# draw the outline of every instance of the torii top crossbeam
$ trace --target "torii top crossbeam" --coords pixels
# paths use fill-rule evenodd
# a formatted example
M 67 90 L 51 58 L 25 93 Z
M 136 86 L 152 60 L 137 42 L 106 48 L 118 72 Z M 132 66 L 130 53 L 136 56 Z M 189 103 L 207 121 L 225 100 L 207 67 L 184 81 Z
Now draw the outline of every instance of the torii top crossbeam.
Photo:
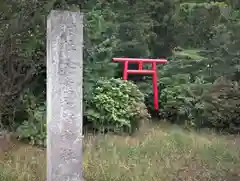
M 168 62 L 166 59 L 153 59 L 137 58 L 113 58 L 112 60 L 115 62 L 124 62 L 128 61 L 130 63 L 141 63 L 139 62 L 146 63 L 152 63 L 156 62 L 154 63 L 164 64 Z
M 124 66 L 123 77 L 124 80 L 127 80 L 128 76 L 128 74 L 141 74 L 145 75 L 148 74 L 152 75 L 153 79 L 152 80 L 153 84 L 154 102 L 154 106 L 155 110 L 157 110 L 159 109 L 158 100 L 158 94 L 157 77 L 157 70 L 156 65 L 157 63 L 162 64 L 166 64 L 168 61 L 165 59 L 154 59 L 136 58 L 113 58 L 112 60 L 115 62 L 124 62 Z M 138 70 L 128 70 L 128 64 L 131 63 L 138 63 L 139 67 L 138 66 Z M 151 63 L 152 65 L 152 69 L 150 70 L 143 70 L 143 63 Z

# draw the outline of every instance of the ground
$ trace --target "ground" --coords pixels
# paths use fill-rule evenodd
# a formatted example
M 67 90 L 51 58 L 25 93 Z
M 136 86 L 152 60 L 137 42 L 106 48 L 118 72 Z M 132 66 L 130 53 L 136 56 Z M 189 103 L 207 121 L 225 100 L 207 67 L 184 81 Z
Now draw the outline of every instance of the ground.
M 110 135 L 100 136 L 93 136 L 89 135 L 85 138 L 84 151 L 84 175 L 86 181 L 166 181 L 240 181 L 240 144 L 236 142 L 240 139 L 237 137 L 222 136 L 208 132 L 203 132 L 199 133 L 187 131 L 175 126 L 169 126 L 155 125 L 142 130 L 132 137 L 114 136 Z M 5 150 L 0 153 L 0 181 L 45 181 L 46 175 L 45 150 L 16 142 L 12 142 L 6 145 Z M 4 146 L 0 145 L 1 149 Z

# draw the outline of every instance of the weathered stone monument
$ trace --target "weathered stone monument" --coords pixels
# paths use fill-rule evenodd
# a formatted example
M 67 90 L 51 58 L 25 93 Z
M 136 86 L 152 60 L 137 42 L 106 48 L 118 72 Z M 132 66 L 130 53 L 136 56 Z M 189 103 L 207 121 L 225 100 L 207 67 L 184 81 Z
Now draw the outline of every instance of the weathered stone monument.
M 52 11 L 49 16 L 47 22 L 47 167 L 47 181 L 83 181 L 82 170 L 82 91 L 82 81 L 83 41 L 83 16 L 80 12 L 58 11 Z

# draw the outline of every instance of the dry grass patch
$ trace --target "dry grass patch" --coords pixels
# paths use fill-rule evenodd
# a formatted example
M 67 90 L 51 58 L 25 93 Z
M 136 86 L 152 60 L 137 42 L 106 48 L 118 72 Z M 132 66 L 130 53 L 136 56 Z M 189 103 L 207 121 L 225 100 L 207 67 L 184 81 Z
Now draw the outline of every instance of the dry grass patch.
M 140 132 L 132 137 L 127 136 L 125 137 L 111 135 L 101 136 L 89 136 L 85 138 L 84 157 L 84 173 L 86 181 L 162 181 L 179 181 L 183 180 L 190 181 L 240 181 L 240 174 L 240 145 L 233 144 L 233 142 L 226 139 L 226 137 L 206 134 L 199 134 L 192 132 L 185 132 L 179 128 L 161 128 L 156 126 Z M 10 152 L 1 163 L 0 168 L 0 181 L 44 181 L 46 177 L 46 173 L 45 152 L 41 150 L 27 146 L 23 146 Z

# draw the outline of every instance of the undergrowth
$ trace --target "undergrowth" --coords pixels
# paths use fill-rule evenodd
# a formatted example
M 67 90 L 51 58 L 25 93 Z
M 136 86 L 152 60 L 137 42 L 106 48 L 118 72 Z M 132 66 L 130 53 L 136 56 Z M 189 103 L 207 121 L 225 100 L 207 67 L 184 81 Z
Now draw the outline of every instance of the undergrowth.
M 179 180 L 194 181 L 196 180 L 201 181 L 236 181 L 240 180 L 240 141 L 226 137 L 213 134 L 189 132 L 185 132 L 181 128 L 175 127 L 168 128 L 161 126 L 156 126 L 143 130 L 132 137 L 128 136 L 124 137 L 123 136 L 101 135 L 97 136 L 89 135 L 85 137 L 84 152 L 84 176 L 86 181 L 147 181 L 181 181 Z M 20 145 L 9 151 L 7 155 L 1 155 L 0 174 L 0 181 L 44 181 L 46 177 L 45 151 L 29 146 Z

